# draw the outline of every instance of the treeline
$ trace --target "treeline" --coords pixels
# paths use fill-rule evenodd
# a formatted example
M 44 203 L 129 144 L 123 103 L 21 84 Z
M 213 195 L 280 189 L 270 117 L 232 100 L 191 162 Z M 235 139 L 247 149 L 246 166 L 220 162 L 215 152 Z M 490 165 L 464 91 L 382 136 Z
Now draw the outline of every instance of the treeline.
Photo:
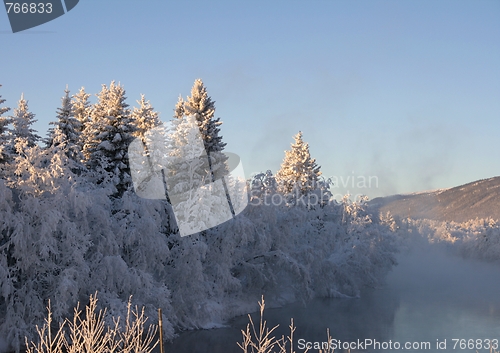
M 17 164 L 18 159 L 25 157 L 27 149 L 42 144 L 41 150 L 51 150 L 53 154 L 60 151 L 67 157 L 72 169 L 79 172 L 86 171 L 96 184 L 111 184 L 114 189 L 114 195 L 119 196 L 130 187 L 131 183 L 127 149 L 131 141 L 137 137 L 143 139 L 147 132 L 160 125 L 158 114 L 142 94 L 137 107 L 131 109 L 126 102 L 125 90 L 122 85 L 111 82 L 110 86 L 102 85 L 95 104 L 90 104 L 90 96 L 83 87 L 71 97 L 67 88 L 62 99 L 61 107 L 57 109 L 56 121 L 49 123 L 54 126 L 49 129 L 47 138 L 42 139 L 32 127 L 36 116 L 29 110 L 27 100 L 22 96 L 11 116 L 5 116 L 10 109 L 6 107 L 0 108 L 0 160 L 3 165 L 3 177 L 14 178 L 9 172 L 8 164 Z M 181 118 L 187 115 L 195 116 L 201 132 L 207 151 L 221 151 L 225 146 L 219 133 L 220 120 L 214 118 L 215 107 L 201 80 L 196 80 L 190 96 L 186 101 L 180 99 L 175 109 L 175 116 Z M 6 101 L 0 99 L 0 105 Z

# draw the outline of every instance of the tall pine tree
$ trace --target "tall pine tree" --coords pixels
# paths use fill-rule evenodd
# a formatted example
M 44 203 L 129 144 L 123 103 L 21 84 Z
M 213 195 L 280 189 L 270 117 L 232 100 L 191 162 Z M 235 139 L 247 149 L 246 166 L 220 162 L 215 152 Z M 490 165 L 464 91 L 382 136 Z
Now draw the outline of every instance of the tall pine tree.
M 210 172 L 206 149 L 200 138 L 200 132 L 195 117 L 192 115 L 173 121 L 173 130 L 167 139 L 169 143 L 167 149 L 169 166 L 166 179 L 168 192 L 179 230 L 181 235 L 189 235 L 212 227 L 224 221 L 230 220 L 232 216 L 227 201 L 227 195 L 224 184 L 220 180 L 215 183 L 211 182 L 212 176 Z
M 206 88 L 200 78 L 195 81 L 191 91 L 191 96 L 181 105 L 184 111 L 184 115 L 190 116 L 194 116 L 200 129 L 206 151 L 209 157 L 209 162 L 213 180 L 218 179 L 227 173 L 225 162 L 228 159 L 221 153 L 226 145 L 222 140 L 222 136 L 218 136 L 220 131 L 219 127 L 222 123 L 219 118 L 214 119 L 215 109 L 215 102 L 208 95 Z M 178 108 L 180 108 L 181 100 L 176 107 L 176 116 Z
M 185 113 L 184 105 L 185 103 L 182 97 L 183 96 L 179 96 L 178 101 L 176 104 L 174 111 L 174 118 L 180 119 L 184 117 Z
M 46 140 L 47 147 L 54 147 L 60 149 L 65 152 L 68 157 L 75 161 L 79 162 L 82 158 L 79 146 L 80 133 L 81 129 L 81 124 L 79 120 L 74 117 L 74 111 L 68 88 L 66 86 L 65 93 L 61 100 L 62 102 L 61 106 L 57 110 L 57 121 L 49 123 L 56 126 L 53 128 L 49 129 L 48 137 Z
M 131 117 L 136 128 L 136 130 L 133 135 L 140 138 L 145 142 L 145 134 L 149 131 L 157 127 L 161 124 L 158 114 L 151 105 L 149 101 L 146 101 L 145 96 L 141 93 L 141 99 L 138 101 L 139 107 L 134 107 L 132 112 Z
M 87 134 L 92 130 L 85 128 L 92 122 L 90 117 L 92 108 L 91 104 L 89 100 L 90 94 L 86 93 L 84 87 L 81 87 L 79 91 L 72 96 L 71 102 L 73 109 L 74 118 L 78 120 L 80 124 L 78 134 L 79 132 L 79 138 L 77 143 L 79 149 L 81 153 L 82 162 L 88 160 L 89 156 L 84 154 L 84 146 L 86 142 L 92 140 L 92 136 Z
M 276 175 L 276 180 L 278 184 L 278 190 L 283 193 L 290 193 L 295 192 L 299 194 L 299 196 L 308 194 L 309 192 L 318 188 L 318 181 L 321 174 L 320 167 L 316 164 L 316 160 L 310 156 L 308 143 L 305 143 L 302 139 L 302 132 L 300 132 L 294 137 L 295 141 L 291 146 L 291 150 L 285 152 L 285 156 L 280 169 Z
M 4 163 L 8 161 L 9 157 L 8 144 L 8 140 L 9 136 L 8 135 L 9 131 L 8 130 L 8 126 L 10 123 L 10 118 L 3 115 L 11 109 L 7 107 L 0 107 L 0 163 Z M 2 98 L 0 94 L 0 105 L 5 104 L 5 99 Z
M 91 105 L 89 100 L 90 94 L 86 93 L 84 87 L 81 87 L 77 94 L 73 94 L 71 102 L 73 108 L 73 112 L 74 118 L 80 122 L 80 132 L 83 131 L 85 125 L 90 121 Z
M 14 114 L 12 117 L 12 122 L 13 128 L 11 134 L 10 146 L 15 153 L 19 154 L 23 153 L 24 149 L 34 147 L 40 139 L 40 136 L 36 134 L 36 131 L 30 127 L 38 120 L 35 120 L 35 114 L 29 111 L 28 102 L 24 98 L 24 93 L 18 103 L 18 107 L 14 109 Z
M 131 182 L 130 172 L 128 162 L 128 147 L 133 138 L 133 134 L 135 130 L 128 107 L 126 103 L 125 91 L 123 87 L 113 81 L 109 87 L 103 85 L 100 93 L 97 95 L 98 101 L 93 107 L 91 115 L 91 120 L 85 127 L 84 135 L 89 139 L 84 141 L 83 151 L 88 167 L 94 172 L 95 180 L 98 184 L 110 184 L 116 188 L 114 195 L 117 196 L 122 195 L 128 188 Z

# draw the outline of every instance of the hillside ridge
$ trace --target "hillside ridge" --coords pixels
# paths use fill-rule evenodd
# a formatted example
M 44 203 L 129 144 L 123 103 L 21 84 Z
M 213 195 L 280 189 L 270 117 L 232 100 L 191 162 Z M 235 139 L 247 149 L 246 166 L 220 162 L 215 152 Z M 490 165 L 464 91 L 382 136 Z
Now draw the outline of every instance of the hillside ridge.
M 492 218 L 500 221 L 500 176 L 478 180 L 462 185 L 446 189 L 442 189 L 425 192 L 426 191 L 407 194 L 400 194 L 384 197 L 379 197 L 374 199 L 369 202 L 370 206 L 374 213 L 385 213 L 389 212 L 393 215 L 403 218 L 428 219 L 442 221 L 447 221 L 464 222 L 472 219 L 481 218 Z

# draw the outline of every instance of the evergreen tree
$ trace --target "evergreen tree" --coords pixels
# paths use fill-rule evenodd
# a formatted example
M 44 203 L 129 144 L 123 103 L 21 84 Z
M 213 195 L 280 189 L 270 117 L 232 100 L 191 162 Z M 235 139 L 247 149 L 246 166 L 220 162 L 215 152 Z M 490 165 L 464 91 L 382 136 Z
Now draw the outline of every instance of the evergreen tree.
M 302 139 L 302 132 L 300 132 L 294 137 L 295 143 L 291 145 L 291 150 L 285 152 L 285 156 L 280 169 L 276 175 L 276 180 L 278 184 L 278 188 L 280 192 L 287 193 L 297 192 L 300 196 L 305 195 L 318 188 L 318 181 L 321 174 L 320 167 L 316 164 L 316 160 L 310 156 L 308 143 L 305 143 Z
M 79 143 L 81 127 L 81 122 L 74 117 L 74 111 L 68 88 L 65 89 L 65 94 L 62 98 L 62 102 L 61 107 L 57 109 L 57 121 L 49 123 L 56 126 L 49 130 L 48 138 L 46 140 L 47 148 L 52 146 L 63 150 L 69 158 L 76 161 L 80 161 L 82 158 L 79 147 Z
M 194 116 L 190 115 L 181 119 L 173 120 L 173 130 L 168 139 L 170 144 L 167 149 L 168 161 L 167 189 L 181 235 L 189 235 L 210 228 L 218 224 L 221 220 L 225 221 L 232 218 L 227 201 L 227 196 L 223 184 L 219 179 L 216 183 L 211 182 L 212 177 L 210 171 L 207 154 L 203 143 L 200 137 L 200 132 Z
M 221 153 L 226 145 L 222 140 L 222 136 L 218 136 L 220 131 L 219 127 L 222 123 L 219 118 L 214 119 L 215 109 L 215 103 L 208 95 L 206 88 L 200 78 L 195 81 L 191 91 L 191 95 L 182 105 L 185 115 L 190 115 L 194 116 L 198 124 L 209 159 L 210 170 L 212 174 L 212 180 L 218 179 L 227 173 L 225 162 L 228 159 Z M 177 108 L 181 107 L 181 101 L 179 101 L 176 107 L 176 116 L 177 114 Z
M 14 111 L 14 115 L 12 118 L 12 122 L 13 128 L 11 134 L 10 146 L 15 153 L 19 154 L 23 153 L 24 149 L 34 147 L 40 139 L 35 130 L 31 128 L 32 124 L 36 122 L 35 118 L 35 114 L 29 111 L 28 102 L 24 98 L 24 94 L 22 94 L 17 107 Z
M 161 124 L 158 114 L 151 105 L 150 102 L 145 100 L 145 96 L 141 93 L 141 99 L 138 101 L 139 107 L 134 107 L 131 116 L 135 125 L 137 130 L 132 134 L 136 137 L 140 137 L 145 143 L 145 133 L 157 127 Z
M 10 108 L 6 107 L 0 107 L 0 117 L 4 114 L 10 110 Z M 5 103 L 6 100 L 1 98 L 1 94 L 0 96 L 0 105 Z M 0 86 L 1 87 L 2 87 L 1 83 Z
M 178 120 L 173 120 L 171 130 L 168 132 L 166 149 L 168 170 L 167 179 L 167 187 L 170 194 L 180 194 L 200 187 L 210 182 L 210 174 L 207 155 L 200 137 L 200 133 L 196 121 L 192 115 Z
M 196 119 L 202 135 L 207 153 L 215 152 L 219 152 L 223 150 L 226 144 L 222 142 L 222 136 L 218 136 L 220 131 L 219 127 L 222 123 L 219 118 L 215 119 L 214 117 L 215 111 L 215 102 L 208 95 L 206 88 L 200 78 L 195 81 L 191 91 L 191 96 L 187 98 L 183 105 L 184 111 L 184 115 L 193 115 Z M 177 108 L 180 108 L 181 99 L 176 106 L 176 115 L 177 113 Z
M 86 93 L 84 87 L 81 87 L 78 93 L 74 94 L 72 98 L 71 102 L 73 109 L 74 118 L 80 122 L 79 127 L 79 138 L 77 143 L 80 151 L 82 152 L 81 157 L 83 161 L 88 160 L 89 156 L 83 154 L 85 142 L 89 141 L 93 138 L 87 134 L 93 129 L 86 129 L 87 125 L 91 124 L 90 114 L 91 116 L 91 105 L 89 100 L 90 94 Z
M 8 144 L 7 146 L 9 136 L 8 135 L 8 126 L 10 123 L 10 118 L 3 115 L 11 109 L 7 107 L 0 107 L 0 163 L 4 163 L 4 162 L 8 161 L 8 155 L 10 154 L 8 150 Z M 5 104 L 5 99 L 2 98 L 0 94 L 0 105 Z
M 180 119 L 185 115 L 185 111 L 184 106 L 185 103 L 182 97 L 183 96 L 179 96 L 178 101 L 175 107 L 174 112 L 174 118 Z
M 91 114 L 91 120 L 85 127 L 84 134 L 87 138 L 84 142 L 83 151 L 88 166 L 95 174 L 97 184 L 105 184 L 109 183 L 116 188 L 115 195 L 122 195 L 124 191 L 128 189 L 131 181 L 128 160 L 128 146 L 133 139 L 132 135 L 135 131 L 126 100 L 124 87 L 112 81 L 109 88 L 103 84 L 101 92 L 97 95 L 98 101 L 93 107 Z
M 132 135 L 138 138 L 133 141 L 128 150 L 129 158 L 129 166 L 136 190 L 141 197 L 145 197 L 146 193 L 152 197 L 158 197 L 157 193 L 165 195 L 165 186 L 160 175 L 162 167 L 165 163 L 162 162 L 165 148 L 165 135 L 164 126 L 162 125 L 157 112 L 155 112 L 149 101 L 146 101 L 144 95 L 141 95 L 138 108 L 134 107 L 131 117 L 136 129 Z M 153 192 L 151 182 L 155 185 Z M 155 177 L 152 177 L 151 173 L 155 173 Z M 151 191 L 154 195 L 150 195 Z
M 74 118 L 80 122 L 79 128 L 79 132 L 83 131 L 86 124 L 90 121 L 91 105 L 89 100 L 90 94 L 86 93 L 84 87 L 81 87 L 77 93 L 72 96 L 71 104 L 73 108 L 73 114 Z

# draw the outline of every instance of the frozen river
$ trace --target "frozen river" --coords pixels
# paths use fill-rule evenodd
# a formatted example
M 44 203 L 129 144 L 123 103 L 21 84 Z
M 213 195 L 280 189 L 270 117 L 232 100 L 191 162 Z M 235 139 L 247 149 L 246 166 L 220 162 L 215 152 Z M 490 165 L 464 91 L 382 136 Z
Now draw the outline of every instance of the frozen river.
M 265 317 L 270 325 L 281 324 L 277 335 L 288 334 L 287 328 L 293 316 L 297 329 L 295 333 L 297 353 L 304 352 L 297 343 L 326 341 L 326 328 L 330 328 L 331 336 L 339 342 L 379 342 L 381 349 L 376 349 L 372 346 L 362 346 L 364 352 L 397 352 L 396 341 L 405 352 L 441 352 L 446 339 L 446 352 L 489 352 L 488 344 L 495 344 L 495 340 L 500 340 L 500 265 L 490 264 L 466 260 L 428 246 L 400 255 L 399 264 L 388 276 L 384 285 L 379 288 L 366 290 L 359 299 L 316 299 L 304 304 L 298 303 L 277 309 L 266 309 Z M 240 330 L 244 328 L 248 321 L 247 317 L 238 317 L 229 323 L 230 328 L 182 333 L 173 343 L 166 346 L 166 353 L 233 353 L 241 352 L 236 343 L 242 340 Z

